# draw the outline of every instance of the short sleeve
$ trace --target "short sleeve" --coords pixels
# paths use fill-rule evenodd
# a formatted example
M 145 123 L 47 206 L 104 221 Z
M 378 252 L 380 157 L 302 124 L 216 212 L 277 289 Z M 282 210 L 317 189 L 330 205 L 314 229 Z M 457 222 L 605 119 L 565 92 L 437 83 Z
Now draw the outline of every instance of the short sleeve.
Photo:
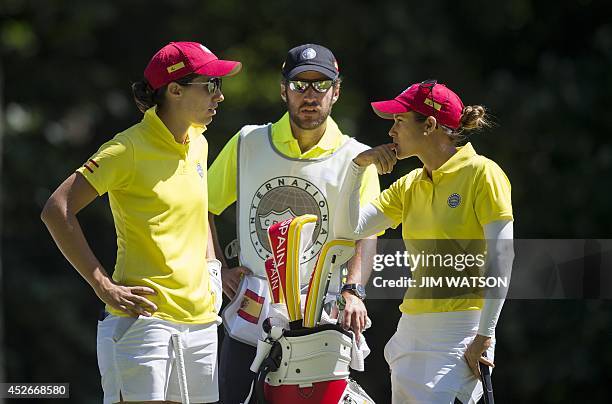
M 491 161 L 486 161 L 482 171 L 477 180 L 475 195 L 475 210 L 479 223 L 483 226 L 494 221 L 501 220 L 513 220 L 513 215 L 511 199 L 511 184 L 504 172 L 498 165 Z
M 227 142 L 227 143 L 213 162 L 211 166 L 208 170 L 208 208 L 210 212 L 216 215 L 220 214 L 229 206 L 236 201 L 237 195 L 237 154 L 238 143 L 240 131 Z
M 118 135 L 111 140 L 103 144 L 96 153 L 83 164 L 83 166 L 77 169 L 93 187 L 100 196 L 109 191 L 120 190 L 128 187 L 134 174 L 134 156 L 132 143 L 124 136 Z
M 393 221 L 393 227 L 396 227 L 403 221 L 404 199 L 406 191 L 407 176 L 405 176 L 396 181 L 387 189 L 382 192 L 372 203 L 375 207 Z

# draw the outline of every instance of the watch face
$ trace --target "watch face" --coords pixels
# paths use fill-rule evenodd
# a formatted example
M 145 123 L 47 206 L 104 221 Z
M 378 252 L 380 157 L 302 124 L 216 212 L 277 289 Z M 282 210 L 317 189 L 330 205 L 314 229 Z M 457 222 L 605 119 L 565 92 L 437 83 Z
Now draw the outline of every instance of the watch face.
M 366 297 L 365 289 L 363 285 L 357 285 L 356 290 L 360 298 L 363 299 Z

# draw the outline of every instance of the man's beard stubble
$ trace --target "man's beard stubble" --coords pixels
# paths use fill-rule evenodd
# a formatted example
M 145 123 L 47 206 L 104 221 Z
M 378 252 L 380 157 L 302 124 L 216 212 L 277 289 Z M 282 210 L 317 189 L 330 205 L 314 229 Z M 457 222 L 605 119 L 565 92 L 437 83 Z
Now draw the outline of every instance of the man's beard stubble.
M 331 104 L 327 110 L 328 111 L 319 110 L 319 115 L 314 119 L 301 119 L 299 115 L 299 110 L 304 107 L 320 107 L 320 104 L 315 102 L 313 103 L 303 103 L 296 108 L 293 108 L 287 101 L 287 106 L 289 117 L 293 123 L 301 129 L 306 130 L 312 130 L 317 128 L 322 125 L 330 114 L 332 109 Z

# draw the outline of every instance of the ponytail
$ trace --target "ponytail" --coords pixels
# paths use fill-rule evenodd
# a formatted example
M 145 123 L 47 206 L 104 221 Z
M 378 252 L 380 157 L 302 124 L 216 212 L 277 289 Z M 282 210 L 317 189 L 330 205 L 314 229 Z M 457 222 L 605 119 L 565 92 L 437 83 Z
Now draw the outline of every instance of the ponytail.
M 133 83 L 131 86 L 134 100 L 139 110 L 143 113 L 153 106 L 161 107 L 164 101 L 167 88 L 167 84 L 154 90 L 145 78 L 143 80 Z M 200 75 L 195 73 L 191 73 L 173 81 L 181 85 L 187 85 Z
M 463 109 L 460 121 L 460 126 L 459 130 L 461 131 L 468 130 L 466 131 L 477 130 L 492 126 L 486 113 L 485 107 L 478 105 L 475 106 L 467 106 Z
M 161 100 L 159 96 L 159 91 L 154 90 L 145 79 L 132 84 L 131 86 L 134 100 L 139 110 L 143 113 L 153 106 L 160 104 Z
M 455 130 L 448 128 L 447 130 L 447 134 L 455 145 L 458 145 L 467 140 L 468 136 L 465 132 L 477 131 L 492 126 L 492 124 L 486 112 L 486 108 L 477 104 L 476 106 L 467 106 L 463 108 L 460 120 L 460 126 Z

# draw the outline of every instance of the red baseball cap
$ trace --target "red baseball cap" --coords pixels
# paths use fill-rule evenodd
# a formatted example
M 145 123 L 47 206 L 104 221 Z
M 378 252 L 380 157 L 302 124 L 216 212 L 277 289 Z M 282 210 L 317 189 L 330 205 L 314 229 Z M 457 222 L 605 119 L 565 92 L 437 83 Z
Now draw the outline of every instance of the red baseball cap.
M 426 116 L 433 116 L 440 124 L 453 129 L 459 129 L 461 117 L 464 106 L 460 98 L 451 90 L 443 84 L 439 84 L 434 80 L 429 80 L 421 83 L 413 84 L 392 100 L 372 102 L 371 105 L 375 113 L 381 117 L 387 119 L 393 119 L 393 115 L 410 111 L 414 111 Z
M 153 89 L 157 89 L 166 85 L 173 81 L 192 73 L 214 77 L 231 76 L 236 74 L 241 70 L 242 64 L 236 61 L 220 60 L 207 48 L 202 44 L 195 42 L 170 42 L 154 55 L 145 69 L 144 74 L 145 78 Z

